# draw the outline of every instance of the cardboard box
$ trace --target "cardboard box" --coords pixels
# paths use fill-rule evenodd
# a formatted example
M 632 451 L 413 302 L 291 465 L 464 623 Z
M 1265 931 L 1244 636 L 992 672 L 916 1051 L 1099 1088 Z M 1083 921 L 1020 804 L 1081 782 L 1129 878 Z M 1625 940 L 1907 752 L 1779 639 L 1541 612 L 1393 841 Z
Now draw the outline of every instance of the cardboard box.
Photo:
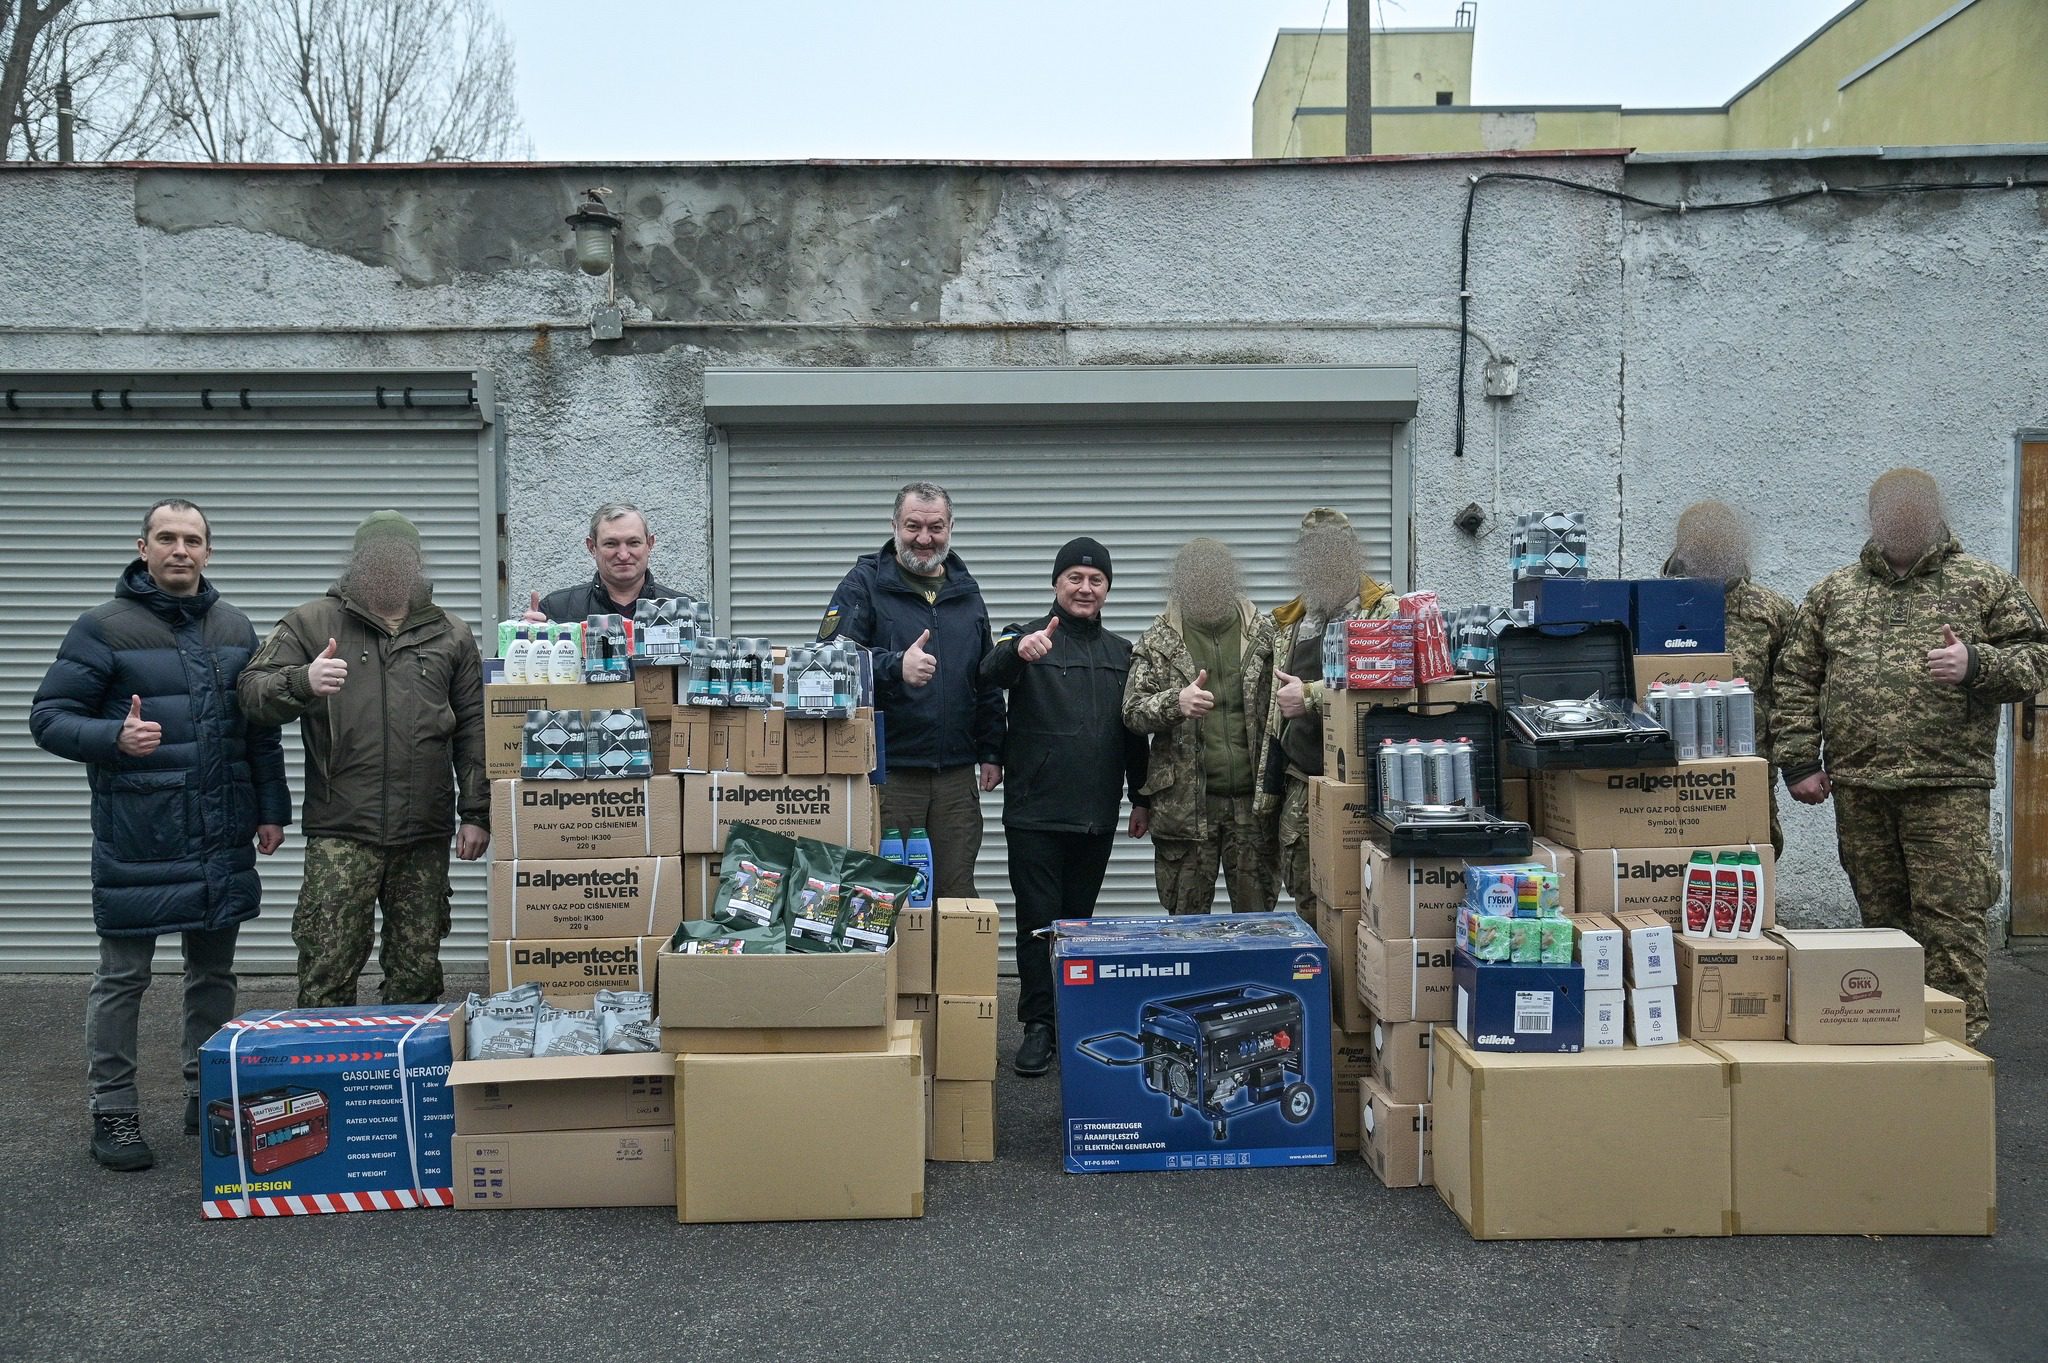
M 1385 938 L 1447 938 L 1453 935 L 1457 912 L 1464 895 L 1464 860 L 1458 857 L 1397 857 L 1382 843 L 1369 841 L 1361 845 L 1361 898 L 1365 922 Z
M 697 853 L 723 852 L 727 827 L 734 822 L 746 822 L 788 836 L 804 836 L 865 851 L 874 851 L 875 788 L 863 777 L 828 776 L 816 777 L 758 776 L 722 770 L 683 777 L 684 852 Z
M 1503 778 L 1501 783 L 1502 793 L 1502 807 L 1499 813 L 1508 820 L 1531 824 L 1532 829 L 1541 832 L 1533 817 L 1535 810 L 1532 798 L 1532 784 L 1527 778 Z
M 1361 920 L 1360 912 L 1338 910 L 1319 902 L 1316 911 L 1316 928 L 1318 937 L 1329 951 L 1333 1022 L 1345 1031 L 1362 1032 L 1370 1025 L 1371 1015 L 1357 991 L 1357 937 Z
M 1448 1022 L 1456 1015 L 1452 976 L 1454 943 L 1450 938 L 1420 939 L 1387 939 L 1363 925 L 1357 937 L 1357 988 L 1360 997 L 1375 1018 L 1389 1022 L 1418 1021 Z
M 1604 1047 L 1619 1048 L 1625 1044 L 1628 1008 L 1626 991 L 1620 987 L 1609 990 L 1588 990 L 1585 996 L 1585 1044 L 1588 1049 Z
M 1625 972 L 1627 984 L 1633 988 L 1660 988 L 1677 984 L 1674 935 L 1670 925 L 1656 915 L 1641 913 L 1621 913 L 1610 916 L 1625 934 L 1627 950 Z
M 825 720 L 785 717 L 784 758 L 786 773 L 792 775 L 826 775 Z
M 877 737 L 873 709 L 863 707 L 851 718 L 825 721 L 825 767 L 828 774 L 868 776 L 878 767 Z
M 1361 1151 L 1361 1091 L 1365 1081 L 1359 1078 L 1338 1077 L 1334 1080 L 1333 1133 L 1334 1147 L 1338 1155 Z
M 472 1210 L 593 1207 L 674 1206 L 676 1186 L 673 1126 L 612 1129 L 535 1131 L 456 1136 L 452 1155 L 457 1174 L 456 1208 Z
M 994 995 L 996 990 L 1001 913 L 992 899 L 940 899 L 936 901 L 936 954 L 933 992 L 943 995 Z
M 708 917 L 709 906 L 717 892 L 720 880 L 720 857 L 716 855 L 686 854 L 680 860 L 683 895 L 683 917 L 685 921 L 697 921 Z
M 1786 1039 L 1799 1044 L 1915 1044 L 1925 1040 L 1924 952 L 1917 941 L 1897 929 L 1773 929 L 1767 935 L 1787 947 L 1788 986 Z
M 1606 848 L 1581 850 L 1577 854 L 1577 913 L 1606 913 L 1616 911 L 1654 912 L 1675 925 L 1682 922 L 1684 873 L 1693 851 L 1758 853 L 1762 870 L 1762 924 L 1766 929 L 1775 923 L 1776 857 L 1769 841 L 1731 846 L 1652 848 Z
M 670 716 L 670 770 L 692 774 L 716 770 L 712 757 L 714 725 L 714 716 L 722 712 L 700 706 L 678 706 Z
M 1576 1053 L 1584 1048 L 1584 971 L 1578 966 L 1516 964 L 1481 961 L 1459 950 L 1453 969 L 1456 1014 L 1455 1027 L 1475 1050 L 1494 1052 L 1539 1053 Z
M 553 860 L 494 860 L 490 866 L 489 931 L 492 939 L 580 939 L 673 934 L 684 915 L 683 859 L 677 856 Z
M 1346 785 L 1324 777 L 1312 777 L 1308 783 L 1309 876 L 1311 893 L 1319 900 L 1340 909 L 1357 910 L 1361 907 L 1361 848 L 1372 826 L 1365 785 Z
M 653 990 L 656 978 L 655 955 L 669 938 L 663 935 L 594 938 L 493 940 L 488 944 L 489 988 L 492 994 L 529 981 L 540 984 L 548 1001 L 561 1007 L 587 1008 L 600 989 Z
M 1637 579 L 1632 585 L 1631 635 L 1636 648 L 1661 653 L 1716 653 L 1726 650 L 1724 582 L 1714 579 L 1689 578 Z
M 1967 1045 L 1967 1021 L 1965 1004 L 1961 999 L 1930 986 L 1925 986 L 1923 996 L 1927 1028 L 1930 1032 Z
M 485 685 L 485 754 L 486 776 L 493 780 L 520 777 L 523 728 L 528 709 L 579 709 L 605 708 L 630 703 L 630 688 L 612 684 L 543 684 L 495 683 Z
M 899 911 L 895 924 L 895 937 L 892 949 L 897 959 L 897 989 L 901 994 L 927 994 L 936 992 L 935 962 L 936 958 L 936 908 L 906 908 Z
M 1782 943 L 1768 939 L 1694 939 L 1680 936 L 1675 943 L 1678 982 L 1676 998 L 1679 1029 L 1683 1036 L 1700 1041 L 1741 1040 L 1783 1040 L 1786 1032 L 1787 954 Z
M 992 1082 L 933 1080 L 934 1128 L 927 1158 L 941 1162 L 992 1162 L 996 1153 L 993 1087 Z
M 930 994 L 899 994 L 895 1003 L 894 1020 L 901 1022 L 910 1022 L 918 1028 L 920 1035 L 920 1052 L 927 1060 L 927 1071 L 938 1054 L 937 1013 L 938 996 Z
M 452 1164 L 453 1110 L 445 1079 L 450 1063 L 449 1005 L 395 1005 L 341 1009 L 252 1011 L 232 1020 L 199 1048 L 201 1210 L 207 1220 L 448 1206 L 454 1200 Z
M 632 669 L 633 705 L 642 708 L 650 721 L 670 715 L 678 706 L 678 678 L 685 669 L 675 666 L 661 666 L 636 662 Z
M 784 774 L 785 756 L 785 716 L 780 709 L 745 708 L 707 710 L 710 717 L 710 763 L 712 771 L 741 772 L 752 776 L 773 777 Z
M 657 773 L 671 773 L 674 769 L 672 738 L 672 717 L 650 718 L 648 722 L 650 758 L 651 770 Z
M 675 778 L 666 774 L 647 779 L 564 781 L 493 780 L 491 822 L 495 850 L 512 859 L 675 856 L 681 854 L 680 786 Z
M 1638 1047 L 1652 1047 L 1677 1044 L 1680 1040 L 1674 986 L 1665 986 L 1654 988 L 1631 988 L 1627 991 L 1628 1013 L 1628 1040 Z
M 448 1075 L 457 1135 L 490 1135 L 513 1132 L 636 1127 L 672 1127 L 675 1119 L 673 1059 L 662 1053 L 637 1053 L 493 1060 L 454 1060 Z M 466 1054 L 466 1013 L 460 1008 L 450 1024 L 454 1053 Z
M 1576 959 L 1585 971 L 1585 987 L 1589 993 L 1619 991 L 1624 987 L 1626 976 L 1626 938 L 1623 929 L 1611 918 L 1601 915 L 1582 913 L 1574 917 Z
M 931 1073 L 938 1080 L 993 1082 L 996 1072 L 997 1034 L 997 1005 L 994 997 L 939 995 L 937 1006 L 937 1052 Z
M 1432 1115 L 1429 1103 L 1413 1104 L 1397 1102 L 1369 1080 L 1362 1087 L 1360 1097 L 1361 1151 L 1369 1167 L 1387 1188 L 1428 1187 L 1433 1181 L 1432 1154 Z
M 1326 950 L 1297 915 L 1285 912 L 1091 920 L 1071 923 L 1052 944 L 1066 1171 L 1073 1173 L 1231 1168 L 1333 1163 L 1334 1154 L 1332 1059 L 1325 1041 L 1330 1010 Z
M 1730 1102 L 1725 1068 L 1717 1057 L 1690 1043 L 1649 1049 L 1601 1048 L 1577 1054 L 1503 1054 L 1475 1051 L 1452 1029 L 1437 1033 L 1432 1108 L 1434 1179 L 1440 1195 L 1476 1239 L 1720 1236 L 1731 1233 Z
M 1421 688 L 1422 699 L 1429 704 L 1450 703 L 1481 703 L 1498 705 L 1499 695 L 1497 680 L 1494 676 L 1471 675 L 1430 682 Z
M 1724 652 L 1691 654 L 1638 653 L 1634 658 L 1635 693 L 1639 700 L 1647 698 L 1653 685 L 1672 685 L 1681 682 L 1697 685 L 1709 680 L 1731 681 L 1735 676 L 1732 654 Z
M 1557 875 L 1559 879 L 1560 911 L 1567 916 L 1579 911 L 1577 892 L 1577 854 L 1575 850 L 1548 838 L 1539 836 L 1533 839 L 1529 863 L 1543 866 Z M 1516 860 L 1509 858 L 1488 860 Z
M 1434 1036 L 1439 1024 L 1432 1022 L 1388 1022 L 1375 1018 L 1371 1032 L 1371 1077 L 1375 1085 L 1396 1103 L 1425 1103 L 1429 1100 Z
M 677 1214 L 682 1223 L 898 1218 L 923 1216 L 926 1142 L 925 1078 L 915 1030 L 906 1029 L 878 1051 L 835 1054 L 683 1054 L 677 1061 L 679 1116 L 675 1142 Z M 687 959 L 742 961 L 744 956 Z
M 661 1021 L 663 1050 L 676 1053 L 841 1052 L 885 1049 L 889 1044 L 897 997 L 894 952 L 685 955 L 662 950 L 656 963 L 657 1014 Z
M 1672 767 L 1545 770 L 1540 779 L 1545 836 L 1573 849 L 1744 846 L 1769 843 L 1769 765 L 1759 757 L 1685 760 Z
M 1417 690 L 1338 690 L 1322 688 L 1319 704 L 1322 727 L 1322 776 L 1341 783 L 1364 784 L 1367 758 L 1362 751 L 1359 719 L 1368 708 L 1377 705 L 1402 705 L 1417 702 L 1421 693 Z
M 1332 1026 L 1332 1071 L 1334 1080 L 1339 1083 L 1369 1078 L 1372 1070 L 1372 1036 L 1370 1031 L 1347 1031 L 1340 1027 Z
M 1819 1046 L 1767 1041 L 1714 1043 L 1709 1049 L 1728 1062 L 1732 1105 L 1735 1230 L 1743 1234 L 1990 1235 L 1997 1230 L 1993 1061 L 1973 1050 L 1944 1038 L 1917 1044 L 1885 1046 Z

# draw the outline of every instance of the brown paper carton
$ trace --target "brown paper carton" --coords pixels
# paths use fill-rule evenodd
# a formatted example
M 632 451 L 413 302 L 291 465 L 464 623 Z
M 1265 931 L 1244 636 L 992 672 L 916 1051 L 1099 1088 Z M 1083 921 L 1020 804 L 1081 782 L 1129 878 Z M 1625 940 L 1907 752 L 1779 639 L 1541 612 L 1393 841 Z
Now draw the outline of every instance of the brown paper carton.
M 1364 925 L 1357 936 L 1357 991 L 1374 1018 L 1390 1021 L 1450 1021 L 1454 1014 L 1453 964 L 1454 944 L 1450 939 L 1384 939 Z
M 803 836 L 871 852 L 875 849 L 873 830 L 876 789 L 864 778 L 837 776 L 810 777 L 756 776 L 727 770 L 683 776 L 683 850 L 693 853 L 723 852 L 726 830 L 733 822 L 746 822 L 790 837 Z
M 1540 779 L 1544 833 L 1549 839 L 1575 849 L 1730 846 L 1769 843 L 1769 766 L 1761 757 L 1689 760 L 1672 767 L 1545 770 Z
M 941 1162 L 990 1162 L 996 1158 L 995 1116 L 992 1083 L 980 1081 L 956 1081 L 940 1079 L 933 1081 L 934 1099 L 933 1128 L 929 1159 Z
M 868 776 L 876 769 L 878 759 L 875 722 L 872 708 L 862 708 L 852 718 L 824 721 L 825 765 L 828 774 Z
M 681 854 L 680 786 L 674 776 L 664 774 L 646 779 L 566 781 L 493 780 L 491 826 L 494 853 L 513 859 L 676 856 Z
M 1339 1081 L 1364 1079 L 1371 1075 L 1371 1036 L 1369 1031 L 1348 1032 L 1340 1027 L 1332 1027 L 1332 1042 L 1333 1076 Z
M 642 708 L 650 721 L 668 716 L 678 707 L 678 679 L 683 669 L 673 666 L 642 665 L 634 666 L 632 674 L 633 705 Z
M 786 772 L 791 775 L 823 775 L 827 773 L 826 759 L 825 720 L 789 717 L 785 719 L 784 756 Z
M 1897 929 L 1788 929 L 1779 927 L 1766 934 L 1788 948 L 1787 1040 L 1803 1044 L 1912 1044 L 1924 1041 L 1925 1023 L 1924 953 L 1919 943 Z
M 937 899 L 936 904 L 935 994 L 991 996 L 995 994 L 1001 914 L 992 899 Z
M 1703 1042 L 1727 1040 L 1783 1040 L 1786 1029 L 1787 956 L 1783 944 L 1769 939 L 1699 939 L 1680 936 L 1675 941 L 1678 981 L 1676 999 L 1680 1035 Z
M 1361 1112 L 1360 1089 L 1365 1081 L 1359 1078 L 1338 1078 L 1333 1081 L 1333 1109 L 1334 1149 L 1340 1154 L 1358 1152 L 1361 1147 Z
M 1360 716 L 1373 705 L 1402 705 L 1416 702 L 1421 694 L 1416 690 L 1337 690 L 1323 689 L 1319 703 L 1322 722 L 1323 776 L 1339 783 L 1362 784 L 1366 781 L 1364 769 L 1365 756 L 1360 745 Z
M 528 982 L 540 984 L 548 1001 L 561 1007 L 587 1008 L 601 989 L 649 991 L 655 987 L 655 954 L 667 940 L 666 935 L 561 940 L 492 940 L 488 947 L 490 991 L 494 993 Z
M 1387 1022 L 1375 1018 L 1370 1034 L 1371 1079 L 1395 1103 L 1420 1104 L 1429 1102 L 1434 1035 L 1440 1024 L 1433 1022 Z
M 1578 913 L 1604 913 L 1634 911 L 1655 913 L 1675 925 L 1682 924 L 1685 870 L 1693 851 L 1758 853 L 1763 876 L 1762 899 L 1762 924 L 1766 929 L 1775 924 L 1776 867 L 1774 850 L 1767 840 L 1759 844 L 1662 848 L 1606 848 L 1581 850 L 1576 855 Z
M 446 1081 L 453 1105 L 455 1132 L 466 1135 L 492 1135 L 506 1132 L 636 1127 L 672 1127 L 675 1119 L 673 1059 L 657 1052 L 452 1062 Z M 450 1024 L 457 1054 L 464 1053 L 465 1013 L 459 1009 Z
M 454 1207 L 464 1210 L 603 1207 L 674 1206 L 676 1190 L 674 1126 L 611 1129 L 531 1131 L 453 1136 L 451 1155 L 455 1188 Z
M 710 763 L 712 771 L 743 772 L 751 776 L 772 777 L 785 774 L 785 716 L 781 709 L 730 708 L 710 710 Z
M 1925 1025 L 1930 1032 L 1961 1043 L 1966 1043 L 1967 1029 L 1966 1009 L 1963 1000 L 1930 986 L 1924 988 Z
M 663 1050 L 680 1053 L 783 1052 L 798 1051 L 839 1052 L 886 1046 L 896 1011 L 894 952 L 800 953 L 752 955 L 692 955 L 663 951 L 658 957 L 656 1011 L 661 1021 Z
M 1333 1022 L 1347 1031 L 1363 1032 L 1372 1016 L 1359 996 L 1356 981 L 1357 969 L 1357 938 L 1362 916 L 1357 910 L 1339 910 L 1319 902 L 1316 909 L 1316 932 L 1329 951 L 1330 974 Z
M 893 951 L 897 957 L 898 991 L 904 994 L 920 994 L 935 993 L 936 927 L 936 908 L 906 908 L 899 911 L 896 921 Z
M 685 916 L 684 858 L 677 856 L 493 861 L 490 866 L 489 927 L 491 939 L 569 939 L 672 935 Z
M 938 1053 L 937 1016 L 937 996 L 932 994 L 906 994 L 898 993 L 894 1014 L 895 1020 L 911 1022 L 919 1028 L 921 1054 L 926 1057 L 928 1072 Z
M 939 995 L 937 1003 L 937 1051 L 932 1073 L 935 1078 L 944 1081 L 993 1081 L 996 1074 L 997 1031 L 997 1005 L 994 997 Z
M 519 778 L 525 717 L 529 709 L 570 709 L 613 708 L 622 704 L 630 705 L 630 688 L 617 684 L 540 684 L 494 683 L 485 686 L 485 773 L 491 780 Z
M 1361 907 L 1361 847 L 1372 827 L 1365 786 L 1341 784 L 1327 777 L 1313 777 L 1308 782 L 1309 887 L 1317 899 L 1338 909 L 1357 910 Z
M 679 706 L 672 714 L 670 720 L 670 769 L 677 772 L 694 773 L 708 772 L 716 769 L 713 759 L 714 715 L 721 712 L 701 706 Z
M 1361 1151 L 1368 1165 L 1384 1185 L 1390 1188 L 1429 1186 L 1433 1181 L 1432 1156 L 1432 1113 L 1430 1103 L 1413 1104 L 1397 1102 L 1369 1079 L 1362 1087 L 1360 1099 Z
M 1647 698 L 1652 685 L 1684 682 L 1696 685 L 1709 680 L 1730 681 L 1735 677 L 1733 658 L 1728 652 L 1702 654 L 1639 654 L 1634 657 L 1635 693 L 1639 700 Z

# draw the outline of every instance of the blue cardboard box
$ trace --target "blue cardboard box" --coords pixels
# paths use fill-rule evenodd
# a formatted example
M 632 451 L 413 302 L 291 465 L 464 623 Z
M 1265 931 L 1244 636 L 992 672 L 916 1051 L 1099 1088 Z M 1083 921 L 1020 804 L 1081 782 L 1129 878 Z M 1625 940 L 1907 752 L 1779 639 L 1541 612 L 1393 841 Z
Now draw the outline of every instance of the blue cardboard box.
M 1535 624 L 1612 621 L 1628 624 L 1632 619 L 1633 584 L 1626 580 L 1578 578 L 1523 578 L 1514 582 L 1514 602 L 1517 607 L 1532 606 Z
M 209 1220 L 452 1205 L 453 1102 L 445 1082 L 452 1057 L 448 1020 L 456 1006 L 439 1004 L 247 1012 L 226 1025 L 200 1048 L 202 1209 Z
M 1060 921 L 1052 945 L 1060 1045 L 1065 1168 L 1073 1173 L 1260 1167 L 1335 1162 L 1329 966 L 1326 948 L 1301 918 L 1291 913 L 1221 915 Z
M 1474 1050 L 1525 1053 L 1577 1053 L 1584 1049 L 1584 966 L 1531 965 L 1480 961 L 1461 949 L 1455 953 L 1453 968 L 1455 1026 Z
M 1631 627 L 1634 648 L 1638 653 L 1659 654 L 1719 653 L 1725 651 L 1725 590 L 1722 583 L 1710 579 L 1664 578 L 1635 581 Z

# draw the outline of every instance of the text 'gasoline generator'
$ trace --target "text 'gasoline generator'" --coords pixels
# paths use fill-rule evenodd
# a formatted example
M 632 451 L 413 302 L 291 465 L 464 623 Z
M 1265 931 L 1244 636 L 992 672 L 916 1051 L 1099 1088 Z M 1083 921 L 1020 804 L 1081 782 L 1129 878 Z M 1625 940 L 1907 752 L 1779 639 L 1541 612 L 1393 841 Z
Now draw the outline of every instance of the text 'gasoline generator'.
M 329 1141 L 330 1109 L 325 1093 L 312 1089 L 290 1085 L 240 1097 L 240 1140 L 251 1174 L 264 1174 L 325 1152 Z M 210 1147 L 217 1157 L 234 1156 L 236 1131 L 228 1100 L 218 1098 L 208 1105 L 207 1122 Z
M 1138 1035 L 1111 1031 L 1078 1042 L 1077 1051 L 1108 1067 L 1141 1066 L 1146 1087 L 1167 1097 L 1171 1116 L 1178 1117 L 1189 1107 L 1210 1123 L 1214 1139 L 1225 1140 L 1229 1119 L 1277 1102 L 1282 1118 L 1294 1124 L 1306 1121 L 1316 1109 L 1315 1091 L 1304 1079 L 1303 1004 L 1297 995 L 1256 985 L 1147 1002 L 1141 1010 Z M 1141 1054 L 1117 1058 L 1096 1048 L 1104 1041 L 1125 1041 L 1138 1045 Z

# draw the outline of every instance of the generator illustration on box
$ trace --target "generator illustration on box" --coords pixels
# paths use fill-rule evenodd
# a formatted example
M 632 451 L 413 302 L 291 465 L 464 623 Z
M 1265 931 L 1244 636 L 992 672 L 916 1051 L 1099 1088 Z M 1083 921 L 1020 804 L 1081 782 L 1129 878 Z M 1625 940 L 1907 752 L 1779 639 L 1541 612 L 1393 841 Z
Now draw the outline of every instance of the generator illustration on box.
M 252 1173 L 266 1174 L 299 1161 L 315 1157 L 327 1150 L 329 1135 L 329 1111 L 325 1093 L 294 1085 L 242 1095 L 238 1109 L 226 1099 L 215 1099 L 207 1107 L 207 1127 L 211 1153 L 224 1159 L 236 1154 L 237 1128 Z
M 1081 1173 L 1315 1164 L 1335 1161 L 1328 951 L 1302 920 L 1291 913 L 1062 921 L 1053 927 L 1066 1170 Z

